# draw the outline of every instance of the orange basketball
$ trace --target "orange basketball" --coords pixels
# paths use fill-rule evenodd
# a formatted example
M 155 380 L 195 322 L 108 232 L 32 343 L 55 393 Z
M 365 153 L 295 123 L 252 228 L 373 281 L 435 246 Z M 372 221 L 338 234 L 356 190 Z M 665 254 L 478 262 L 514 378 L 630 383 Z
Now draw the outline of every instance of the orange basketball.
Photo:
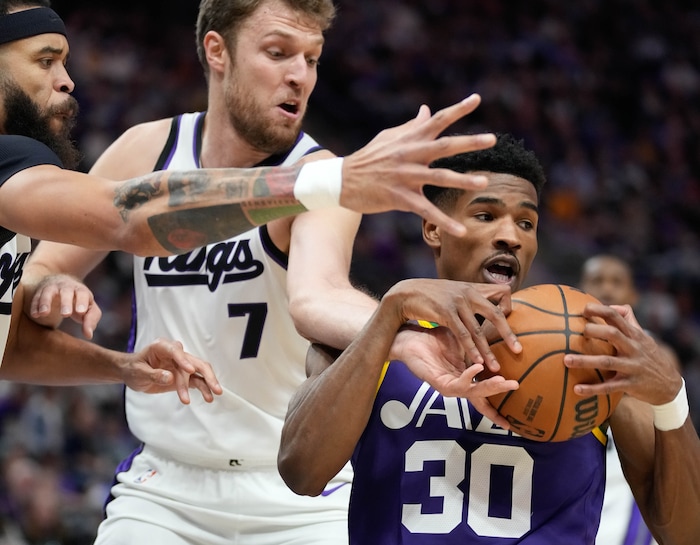
M 595 369 L 569 369 L 562 363 L 566 353 L 593 354 L 614 354 L 614 347 L 605 341 L 584 338 L 582 334 L 587 320 L 581 313 L 588 302 L 598 303 L 597 299 L 579 290 L 565 285 L 543 284 L 524 289 L 512 295 L 512 311 L 508 318 L 508 323 L 524 348 L 520 354 L 513 354 L 501 339 L 492 342 L 491 347 L 501 366 L 500 372 L 505 378 L 518 380 L 520 386 L 518 390 L 492 396 L 488 400 L 509 421 L 512 431 L 527 438 L 538 441 L 563 441 L 584 435 L 607 420 L 623 394 L 593 396 L 584 398 L 574 393 L 573 386 L 579 383 L 591 384 L 603 381 L 605 373 Z

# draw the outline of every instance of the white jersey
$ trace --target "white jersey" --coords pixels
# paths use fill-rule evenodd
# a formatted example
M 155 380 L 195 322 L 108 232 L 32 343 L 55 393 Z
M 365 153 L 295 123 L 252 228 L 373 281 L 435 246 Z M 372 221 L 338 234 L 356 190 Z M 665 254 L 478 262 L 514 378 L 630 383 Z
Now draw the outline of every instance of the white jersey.
M 31 251 L 31 240 L 26 236 L 12 233 L 0 228 L 0 236 L 5 240 L 0 240 L 0 359 L 0 363 L 6 346 L 10 327 L 11 319 L 12 302 L 16 288 L 20 280 L 24 265 Z
M 134 258 L 135 299 L 135 350 L 141 349 L 159 336 L 181 341 L 185 350 L 210 362 L 223 388 L 223 394 L 209 404 L 194 394 L 190 405 L 183 405 L 175 392 L 160 395 L 146 394 L 126 389 L 126 412 L 129 426 L 134 435 L 151 449 L 181 462 L 209 467 L 276 465 L 281 430 L 291 396 L 305 379 L 305 356 L 309 343 L 297 333 L 289 314 L 286 287 L 287 256 L 274 246 L 264 226 L 180 256 L 161 258 Z M 173 130 L 156 169 L 186 170 L 199 168 L 202 113 L 180 115 L 177 130 Z M 303 133 L 288 156 L 272 158 L 274 164 L 291 165 L 304 155 L 320 148 L 312 138 Z

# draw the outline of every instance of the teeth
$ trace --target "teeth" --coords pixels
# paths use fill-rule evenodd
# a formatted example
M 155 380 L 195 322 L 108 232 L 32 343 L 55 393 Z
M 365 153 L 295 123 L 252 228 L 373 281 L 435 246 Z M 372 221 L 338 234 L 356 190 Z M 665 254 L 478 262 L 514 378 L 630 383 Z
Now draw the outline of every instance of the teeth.
M 502 284 L 507 284 L 511 282 L 514 275 L 512 269 L 508 268 L 504 271 L 502 267 L 496 268 L 492 266 L 486 269 L 486 273 L 492 282 Z

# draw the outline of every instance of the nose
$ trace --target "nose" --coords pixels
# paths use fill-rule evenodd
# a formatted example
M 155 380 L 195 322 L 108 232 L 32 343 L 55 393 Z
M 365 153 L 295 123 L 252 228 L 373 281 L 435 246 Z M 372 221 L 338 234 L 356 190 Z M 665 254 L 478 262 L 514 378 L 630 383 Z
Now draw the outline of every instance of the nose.
M 314 75 L 315 77 L 315 71 L 309 64 L 305 56 L 300 54 L 291 58 L 286 75 L 285 80 L 291 87 L 302 87 L 307 84 Z
M 72 93 L 75 87 L 75 83 L 73 81 L 70 77 L 64 65 L 60 63 L 53 64 L 57 67 L 57 71 L 54 82 L 54 88 L 58 91 L 64 93 Z
M 494 245 L 499 248 L 516 249 L 521 246 L 520 233 L 519 228 L 515 222 L 510 219 L 503 218 L 501 221 L 496 222 L 496 229 L 494 237 Z

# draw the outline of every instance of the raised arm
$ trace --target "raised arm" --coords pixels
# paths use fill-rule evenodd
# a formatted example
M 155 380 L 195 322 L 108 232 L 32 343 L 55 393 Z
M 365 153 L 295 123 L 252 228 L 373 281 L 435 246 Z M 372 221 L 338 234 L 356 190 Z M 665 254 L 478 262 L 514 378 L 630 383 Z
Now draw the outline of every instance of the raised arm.
M 46 165 L 24 169 L 8 179 L 0 188 L 0 225 L 37 239 L 69 243 L 100 250 L 118 249 L 139 255 L 164 255 L 182 253 L 211 242 L 222 240 L 273 219 L 294 215 L 308 208 L 337 204 L 360 213 L 373 213 L 396 209 L 416 212 L 460 234 L 464 228 L 437 210 L 421 193 L 424 184 L 470 188 L 485 184 L 483 178 L 427 167 L 435 158 L 492 146 L 495 140 L 493 135 L 439 137 L 440 133 L 460 118 L 474 110 L 481 99 L 474 95 L 468 99 L 431 115 L 426 107 L 422 107 L 417 117 L 401 126 L 383 131 L 365 147 L 343 159 L 328 159 L 300 166 L 247 169 L 206 169 L 184 172 L 158 172 L 123 182 L 115 182 Z
M 624 473 L 646 523 L 658 541 L 666 545 L 693 545 L 697 543 L 700 530 L 700 440 L 688 414 L 688 406 L 681 376 L 673 358 L 639 327 L 630 307 L 608 307 L 601 304 L 586 307 L 586 316 L 597 316 L 605 320 L 605 325 L 587 325 L 586 335 L 607 340 L 616 347 L 616 357 L 566 356 L 566 364 L 573 367 L 592 367 L 616 371 L 615 376 L 599 385 L 579 385 L 580 395 L 623 390 L 626 394 L 611 417 L 610 422 Z

